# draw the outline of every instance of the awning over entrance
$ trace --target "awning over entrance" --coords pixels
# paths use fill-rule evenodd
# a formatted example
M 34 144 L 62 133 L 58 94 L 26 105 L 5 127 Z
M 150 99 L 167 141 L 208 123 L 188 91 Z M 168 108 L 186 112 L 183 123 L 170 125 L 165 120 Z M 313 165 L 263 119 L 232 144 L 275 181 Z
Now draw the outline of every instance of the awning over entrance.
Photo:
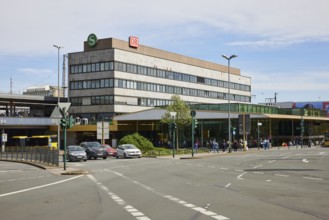
M 267 118 L 276 119 L 293 119 L 300 120 L 301 118 L 301 116 L 295 115 L 290 115 L 274 114 L 265 114 L 263 115 Z M 303 119 L 306 120 L 312 120 L 325 121 L 329 121 L 329 118 L 325 117 L 321 117 L 307 116 L 303 116 Z
M 148 110 L 138 112 L 126 114 L 114 117 L 113 120 L 120 121 L 129 121 L 152 120 L 161 120 L 162 116 L 165 114 L 166 110 L 164 109 L 152 109 Z M 196 118 L 199 119 L 224 119 L 228 118 L 228 113 L 226 112 L 212 111 L 204 110 L 206 111 L 198 110 L 196 112 Z M 271 114 L 250 114 L 251 118 L 256 119 L 264 119 L 268 118 L 273 119 L 293 119 L 300 120 L 302 116 L 294 115 Z M 329 118 L 325 117 L 324 117 L 303 116 L 304 121 L 305 120 L 312 120 L 325 121 L 329 121 Z M 230 116 L 232 118 L 238 118 L 238 115 L 243 113 L 231 113 Z

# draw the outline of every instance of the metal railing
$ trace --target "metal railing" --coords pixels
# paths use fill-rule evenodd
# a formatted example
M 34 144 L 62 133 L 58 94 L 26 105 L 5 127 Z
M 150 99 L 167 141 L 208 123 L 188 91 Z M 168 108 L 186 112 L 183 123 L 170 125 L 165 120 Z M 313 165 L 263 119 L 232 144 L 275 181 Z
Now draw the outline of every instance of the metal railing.
M 44 147 L 6 147 L 6 151 L 4 152 L 0 152 L 0 159 L 2 160 L 15 161 L 26 162 L 30 162 L 46 164 L 52 166 L 59 166 L 59 152 L 57 149 L 53 149 Z

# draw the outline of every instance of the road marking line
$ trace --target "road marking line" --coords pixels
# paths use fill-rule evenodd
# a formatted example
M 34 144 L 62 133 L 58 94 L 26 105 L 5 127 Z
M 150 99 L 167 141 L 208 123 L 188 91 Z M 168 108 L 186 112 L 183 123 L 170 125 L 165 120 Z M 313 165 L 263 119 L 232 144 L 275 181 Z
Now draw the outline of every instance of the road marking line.
M 273 161 L 268 161 L 268 163 L 272 163 L 277 161 L 275 160 L 271 160 Z
M 236 179 L 243 180 L 242 176 L 246 174 L 248 172 L 245 172 L 243 173 L 236 177 L 238 178 Z
M 224 167 L 220 168 L 220 169 L 224 170 L 228 170 L 228 168 L 222 168 Z
M 270 182 L 273 181 L 269 179 L 267 180 L 266 181 L 266 182 Z
M 279 174 L 273 174 L 276 176 L 285 177 L 289 177 L 289 175 Z
M 255 174 L 265 174 L 262 172 L 252 172 Z
M 310 162 L 308 160 L 304 158 L 302 161 L 306 163 Z
M 302 177 L 305 179 L 318 180 L 324 180 L 322 178 L 308 177 Z
M 34 190 L 47 187 L 50 186 L 55 185 L 69 181 L 80 177 L 84 175 L 80 175 L 78 176 L 77 176 L 67 179 L 55 182 L 48 184 L 43 185 L 35 187 L 29 188 L 22 190 L 12 192 L 3 194 L 0 195 L 0 197 L 3 197 L 16 194 L 25 192 Z
M 258 165 L 252 168 L 256 169 L 263 166 L 261 163 L 260 165 Z
M 132 206 L 125 202 L 125 201 L 115 194 L 109 191 L 109 189 L 100 182 L 93 176 L 90 174 L 89 174 L 86 176 L 90 179 L 103 190 L 108 193 L 109 196 L 119 205 L 124 207 L 124 209 L 138 220 L 152 220 L 149 218 L 141 212 L 136 209 Z M 119 176 L 123 176 L 123 174 L 117 172 L 111 171 L 114 173 Z
M 229 183 L 225 185 L 225 188 L 227 188 L 231 186 L 231 183 Z
M 234 170 L 238 172 L 243 172 L 243 170 Z
M 191 204 L 182 204 L 187 207 L 189 207 L 186 205 L 189 205 L 191 209 L 199 212 L 203 214 L 219 220 L 227 220 L 230 218 L 224 217 L 226 216 L 218 215 L 217 213 L 210 211 L 207 210 L 201 207 L 198 207 Z M 163 196 L 163 197 L 168 199 L 177 203 L 179 203 L 180 199 L 174 197 L 170 195 L 165 195 L 167 196 Z
M 184 206 L 191 209 L 199 212 L 206 215 L 216 219 L 219 220 L 226 220 L 230 219 L 224 216 L 220 215 L 217 214 L 217 213 L 205 210 L 204 208 L 198 207 L 185 201 L 170 195 L 165 195 L 159 192 L 144 184 L 130 178 L 122 174 L 112 170 L 107 169 L 106 171 L 112 172 L 117 175 L 130 181 L 135 184 L 140 186 L 145 189 L 150 191 L 162 197 L 170 200 L 176 203 Z

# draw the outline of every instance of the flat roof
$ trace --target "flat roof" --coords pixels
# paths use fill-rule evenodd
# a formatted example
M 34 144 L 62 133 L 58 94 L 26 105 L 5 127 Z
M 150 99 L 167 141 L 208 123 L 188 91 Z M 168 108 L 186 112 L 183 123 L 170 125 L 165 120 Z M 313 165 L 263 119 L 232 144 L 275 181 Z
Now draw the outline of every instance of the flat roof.
M 58 97 L 40 96 L 28 95 L 14 94 L 0 93 L 0 105 L 15 104 L 17 107 L 17 105 L 22 106 L 26 106 L 35 104 L 36 105 L 57 105 L 58 99 Z M 67 102 L 67 98 L 60 98 L 60 102 Z
M 128 121 L 151 120 L 160 120 L 167 110 L 165 109 L 149 109 L 151 110 L 146 110 L 138 112 L 125 114 L 124 115 L 116 116 L 112 119 L 114 120 L 119 121 Z M 228 113 L 226 112 L 213 111 L 205 110 L 196 110 L 196 114 L 195 118 L 198 119 L 227 119 L 228 117 Z M 271 114 L 250 114 L 250 117 L 254 119 L 257 118 L 262 119 L 260 118 L 285 119 L 293 119 L 300 120 L 302 116 L 293 115 Z M 303 116 L 304 121 L 305 120 L 310 120 L 329 121 L 329 118 L 325 117 L 321 117 Z M 238 118 L 239 113 L 230 113 L 230 117 L 233 118 Z
M 87 41 L 84 42 L 84 52 L 96 51 L 100 50 L 111 49 L 118 49 L 130 52 L 148 56 L 154 57 L 171 61 L 177 62 L 194 66 L 214 70 L 216 71 L 227 72 L 229 68 L 225 65 L 215 63 L 199 59 L 186 56 L 171 52 L 142 45 L 140 45 L 136 48 L 129 47 L 129 42 L 127 41 L 117 39 L 113 38 L 107 38 L 105 39 L 99 39 L 97 44 L 93 47 L 89 47 Z M 236 68 L 230 66 L 230 74 L 240 75 L 240 69 Z M 81 53 L 80 51 L 76 53 Z M 73 52 L 69 54 L 74 54 Z

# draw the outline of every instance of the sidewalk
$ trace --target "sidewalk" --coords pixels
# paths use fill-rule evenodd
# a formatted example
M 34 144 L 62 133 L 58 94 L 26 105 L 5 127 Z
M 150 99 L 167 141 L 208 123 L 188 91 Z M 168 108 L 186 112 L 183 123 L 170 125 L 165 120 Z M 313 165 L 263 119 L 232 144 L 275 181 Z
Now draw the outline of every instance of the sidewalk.
M 18 163 L 22 163 L 34 166 L 48 171 L 54 174 L 59 175 L 80 175 L 89 173 L 85 170 L 83 170 L 66 166 L 66 170 L 64 170 L 64 167 L 61 163 L 58 167 L 54 166 L 44 163 L 30 161 L 18 160 L 2 160 L 0 157 L 0 161 L 13 162 Z
M 175 154 L 175 157 L 172 156 L 174 155 L 158 156 L 157 157 L 157 158 L 178 159 L 198 159 L 216 157 L 230 155 L 244 154 L 257 152 L 261 151 L 256 148 L 251 148 L 250 150 L 244 151 L 245 150 L 234 152 L 233 149 L 231 153 L 230 154 L 227 150 L 224 152 L 220 150 L 217 154 L 217 152 L 208 152 L 194 153 L 193 158 L 191 153 L 189 154 Z
M 305 145 L 303 146 L 305 147 L 301 148 L 300 144 L 297 148 L 295 146 L 290 148 L 286 147 L 278 146 L 273 146 L 269 149 L 264 150 L 266 149 L 259 148 L 261 149 L 255 148 L 249 148 L 248 150 L 244 151 L 245 150 L 236 151 L 236 152 L 232 150 L 230 154 L 227 150 L 224 152 L 220 150 L 217 154 L 217 152 L 210 152 L 194 153 L 194 155 L 192 158 L 192 154 L 175 154 L 175 157 L 172 156 L 174 155 L 158 156 L 155 158 L 179 159 L 196 159 L 207 158 L 223 156 L 242 155 L 244 154 L 261 152 L 272 151 L 278 151 L 300 149 L 308 149 L 315 148 L 321 146 L 315 146 L 309 147 Z

